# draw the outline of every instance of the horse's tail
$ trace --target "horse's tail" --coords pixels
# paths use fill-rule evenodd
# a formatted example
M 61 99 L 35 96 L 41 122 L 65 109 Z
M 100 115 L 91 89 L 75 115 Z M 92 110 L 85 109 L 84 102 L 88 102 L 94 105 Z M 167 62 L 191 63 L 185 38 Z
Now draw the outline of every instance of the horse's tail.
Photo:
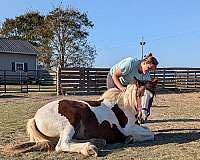
M 34 118 L 28 120 L 26 130 L 27 128 L 27 132 L 30 138 L 30 142 L 27 142 L 12 146 L 7 146 L 3 149 L 5 153 L 9 154 L 13 154 L 24 153 L 34 151 L 49 151 L 49 152 L 55 149 L 56 140 L 55 138 L 51 138 L 46 136 L 39 131 L 36 125 Z
M 36 125 L 35 120 L 34 118 L 30 119 L 29 119 L 27 123 L 26 129 L 28 134 L 30 138 L 30 141 L 33 142 L 39 143 L 40 142 L 49 141 L 49 138 L 43 134 L 39 131 Z

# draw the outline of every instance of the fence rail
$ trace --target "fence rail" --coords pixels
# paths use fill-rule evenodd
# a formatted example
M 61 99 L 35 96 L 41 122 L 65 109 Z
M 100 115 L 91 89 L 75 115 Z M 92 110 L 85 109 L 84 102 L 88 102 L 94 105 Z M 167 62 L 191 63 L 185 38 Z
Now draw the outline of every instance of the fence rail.
M 52 71 L 40 70 L 30 70 L 26 72 L 22 71 L 18 71 L 14 72 L 9 70 L 0 70 L 0 93 L 15 92 L 57 92 L 57 72 Z
M 67 68 L 59 70 L 58 71 L 58 84 L 57 88 L 58 94 L 100 94 L 106 90 L 106 78 L 109 71 L 109 68 Z M 150 73 L 152 77 L 157 77 L 159 80 L 158 87 L 158 91 L 167 90 L 176 90 L 180 91 L 187 90 L 196 90 L 200 91 L 200 68 L 159 68 L 155 71 Z

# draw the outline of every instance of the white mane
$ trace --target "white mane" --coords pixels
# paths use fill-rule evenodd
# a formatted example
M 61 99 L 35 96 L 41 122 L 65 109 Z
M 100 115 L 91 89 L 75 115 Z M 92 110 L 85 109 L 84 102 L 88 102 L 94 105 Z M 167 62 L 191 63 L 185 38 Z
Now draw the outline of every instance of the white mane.
M 105 93 L 101 96 L 100 100 L 107 100 L 115 104 L 119 104 L 117 105 L 121 108 L 124 108 L 129 109 L 135 112 L 136 114 L 137 103 L 136 92 L 137 88 L 135 84 L 129 84 L 127 87 L 127 89 L 125 93 L 120 92 L 120 90 L 116 88 L 112 88 L 104 92 Z

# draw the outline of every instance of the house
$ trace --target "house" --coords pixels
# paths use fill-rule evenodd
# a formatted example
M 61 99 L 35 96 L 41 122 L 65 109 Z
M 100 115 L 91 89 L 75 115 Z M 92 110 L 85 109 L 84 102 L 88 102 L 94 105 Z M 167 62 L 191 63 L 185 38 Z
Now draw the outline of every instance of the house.
M 37 56 L 39 53 L 34 47 L 32 44 L 27 41 L 23 40 L 0 38 L 0 82 L 3 83 L 20 83 L 25 79 L 35 79 L 37 75 Z
M 16 71 L 25 71 L 25 72 L 29 70 L 37 70 L 37 55 L 39 52 L 35 49 L 33 45 L 27 41 L 23 40 L 9 39 L 4 38 L 0 38 L 0 70 L 7 70 L 15 72 Z

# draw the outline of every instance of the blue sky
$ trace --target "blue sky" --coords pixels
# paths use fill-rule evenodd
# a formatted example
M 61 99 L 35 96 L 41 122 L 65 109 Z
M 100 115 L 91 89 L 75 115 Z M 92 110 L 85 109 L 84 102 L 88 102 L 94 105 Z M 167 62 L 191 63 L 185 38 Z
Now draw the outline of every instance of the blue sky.
M 89 38 L 90 43 L 96 47 L 97 53 L 95 64 L 96 67 L 110 67 L 122 59 L 128 57 L 141 58 L 141 47 L 139 44 L 143 36 L 146 42 L 144 49 L 144 53 L 151 51 L 160 62 L 159 67 L 200 67 L 200 1 L 198 0 L 122 0 L 62 0 L 63 6 L 69 6 L 80 9 L 83 12 L 87 12 L 89 19 L 92 20 L 95 25 L 93 29 L 89 30 L 90 35 Z M 1 24 L 6 18 L 13 18 L 16 16 L 23 14 L 28 11 L 36 10 L 45 15 L 55 7 L 60 4 L 61 0 L 7 0 L 1 2 L 0 9 L 0 20 Z

